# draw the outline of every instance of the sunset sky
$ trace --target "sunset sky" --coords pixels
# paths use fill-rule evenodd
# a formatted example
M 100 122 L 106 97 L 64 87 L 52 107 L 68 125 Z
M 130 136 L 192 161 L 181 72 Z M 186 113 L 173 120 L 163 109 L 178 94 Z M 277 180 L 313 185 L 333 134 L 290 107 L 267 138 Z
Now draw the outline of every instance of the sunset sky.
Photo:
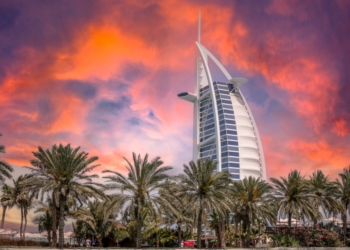
M 198 12 L 202 10 L 202 30 L 201 43 L 214 54 L 234 77 L 245 77 L 250 81 L 241 87 L 253 113 L 262 139 L 268 178 L 284 175 L 295 168 L 306 175 L 319 168 L 335 179 L 340 170 L 350 164 L 350 0 L 298 1 L 274 0 L 244 1 L 181 1 L 177 0 L 155 1 L 102 1 L 25 1 L 1 0 L 0 5 L 0 133 L 4 134 L 0 139 L 0 143 L 6 145 L 6 153 L 0 156 L 15 167 L 14 177 L 26 172 L 22 167 L 28 165 L 39 145 L 46 148 L 59 143 L 80 146 L 83 150 L 99 157 L 100 166 L 95 172 L 111 169 L 125 173 L 123 156 L 130 158 L 133 151 L 142 154 L 149 153 L 151 158 L 160 156 L 166 164 L 174 167 L 173 174 L 182 171 L 182 164 L 190 162 L 192 155 L 192 123 L 193 105 L 177 98 L 177 94 L 184 91 L 193 92 L 194 86 Z M 18 210 L 10 209 L 5 227 L 15 227 L 20 217 Z M 221 80 L 222 76 L 215 72 L 214 79 Z M 29 231 L 36 231 L 30 220 Z

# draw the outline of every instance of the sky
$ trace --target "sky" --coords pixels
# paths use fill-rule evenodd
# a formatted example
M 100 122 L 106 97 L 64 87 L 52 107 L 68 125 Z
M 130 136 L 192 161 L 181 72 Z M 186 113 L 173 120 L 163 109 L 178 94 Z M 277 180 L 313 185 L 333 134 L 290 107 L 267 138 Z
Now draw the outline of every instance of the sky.
M 307 176 L 316 170 L 322 170 L 334 180 L 342 169 L 350 165 L 350 72 L 350 0 L 299 1 L 295 0 L 195 1 L 168 0 L 162 1 L 117 1 L 101 0 L 49 1 L 1 0 L 0 5 L 0 131 L 3 135 L 0 139 L 0 143 L 6 145 L 6 153 L 0 157 L 15 167 L 14 177 L 27 172 L 23 167 L 28 165 L 39 145 L 45 149 L 59 143 L 71 145 L 100 158 L 96 174 L 107 168 L 126 174 L 124 157 L 131 159 L 132 152 L 143 155 L 147 153 L 153 158 L 159 155 L 165 164 L 173 167 L 171 174 L 179 173 L 192 158 L 192 126 L 193 104 L 177 99 L 177 94 L 184 91 L 193 92 L 195 80 L 195 64 L 198 17 L 199 9 L 202 14 L 201 43 L 219 59 L 233 77 L 245 77 L 250 81 L 240 87 L 254 115 L 262 141 L 268 177 L 286 176 L 291 170 L 297 169 Z M 20 219 L 18 210 L 10 209 L 5 227 L 15 227 Z M 34 232 L 36 227 L 29 220 L 29 229 Z M 214 73 L 214 79 L 220 80 L 221 75 Z

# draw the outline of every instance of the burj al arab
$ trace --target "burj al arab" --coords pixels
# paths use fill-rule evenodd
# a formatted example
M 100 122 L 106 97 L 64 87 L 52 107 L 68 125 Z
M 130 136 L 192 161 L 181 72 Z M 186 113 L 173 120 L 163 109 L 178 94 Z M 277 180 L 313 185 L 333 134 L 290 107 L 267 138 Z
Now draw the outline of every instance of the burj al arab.
M 194 110 L 193 114 L 193 160 L 201 159 L 205 160 L 210 158 L 218 162 L 216 171 L 228 171 L 233 180 L 238 180 L 248 176 L 259 177 L 266 181 L 266 169 L 264 155 L 261 141 L 255 120 L 249 107 L 240 89 L 241 85 L 249 81 L 244 78 L 234 78 L 215 57 L 213 54 L 200 43 L 200 14 L 199 12 L 198 33 L 198 40 L 196 44 L 197 53 L 196 57 L 196 79 L 194 92 L 183 92 L 178 94 L 179 98 L 193 103 Z M 212 60 L 218 67 L 228 80 L 224 82 L 213 79 L 209 66 L 208 60 Z

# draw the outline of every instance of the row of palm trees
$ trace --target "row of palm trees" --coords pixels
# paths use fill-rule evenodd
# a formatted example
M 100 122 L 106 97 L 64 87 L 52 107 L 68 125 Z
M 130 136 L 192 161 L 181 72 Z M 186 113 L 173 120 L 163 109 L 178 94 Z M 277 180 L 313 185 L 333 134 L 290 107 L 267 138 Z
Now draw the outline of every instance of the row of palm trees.
M 81 152 L 79 147 L 74 149 L 68 144 L 67 146 L 59 145 L 45 150 L 39 147 L 37 152 L 32 152 L 35 158 L 31 161 L 30 174 L 22 176 L 15 181 L 13 186 L 3 185 L 1 201 L 3 208 L 2 227 L 5 219 L 6 208 L 17 205 L 21 211 L 21 237 L 25 239 L 25 233 L 28 209 L 36 202 L 41 206 L 36 211 L 45 213 L 34 220 L 44 229 L 52 234 L 52 244 L 57 243 L 57 227 L 58 229 L 59 247 L 63 247 L 65 218 L 71 216 L 77 220 L 75 227 L 85 227 L 102 242 L 102 238 L 125 227 L 134 228 L 136 247 L 141 249 L 141 238 L 151 234 L 155 235 L 166 225 L 175 224 L 178 228 L 177 238 L 180 243 L 183 226 L 190 232 L 197 228 L 197 247 L 201 247 L 202 227 L 207 225 L 208 212 L 217 215 L 216 227 L 218 240 L 223 248 L 226 243 L 225 226 L 230 224 L 229 220 L 233 218 L 236 226 L 235 233 L 242 232 L 237 228 L 241 226 L 246 234 L 244 246 L 249 247 L 252 222 L 259 220 L 266 225 L 275 225 L 278 216 L 288 219 L 288 227 L 291 228 L 291 221 L 293 217 L 316 223 L 322 216 L 320 209 L 327 215 L 341 213 L 345 232 L 350 198 L 350 167 L 339 174 L 340 179 L 333 182 L 319 170 L 307 178 L 297 171 L 292 171 L 285 177 L 270 179 L 271 184 L 259 178 L 249 177 L 239 181 L 232 181 L 228 172 L 215 172 L 217 163 L 211 160 L 192 162 L 184 166 L 184 172 L 176 176 L 168 176 L 171 167 L 165 166 L 159 157 L 149 161 L 147 154 L 142 158 L 134 153 L 132 162 L 126 159 L 128 173 L 127 177 L 116 171 L 106 170 L 102 173 L 107 173 L 105 185 L 94 181 L 99 176 L 91 173 L 100 164 L 96 164 L 98 157 L 89 157 L 87 153 Z M 10 176 L 12 168 L 0 162 L 0 175 L 3 179 Z M 116 221 L 117 214 L 123 214 L 123 221 Z M 344 242 L 347 237 L 344 232 Z

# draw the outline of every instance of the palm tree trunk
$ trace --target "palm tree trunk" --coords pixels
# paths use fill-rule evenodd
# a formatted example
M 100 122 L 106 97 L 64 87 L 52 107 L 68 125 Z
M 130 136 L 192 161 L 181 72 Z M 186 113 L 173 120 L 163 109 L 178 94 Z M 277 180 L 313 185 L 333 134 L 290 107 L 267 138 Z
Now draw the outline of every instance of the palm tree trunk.
M 178 229 L 178 242 L 180 248 L 181 242 L 181 222 L 178 221 L 177 223 Z
M 139 198 L 137 198 L 138 202 L 138 206 L 137 221 L 137 238 L 136 247 L 137 249 L 141 249 L 141 199 Z
M 218 247 L 221 243 L 221 241 L 219 228 L 218 226 L 215 230 L 215 233 L 217 237 L 217 241 L 216 242 Z
M 291 233 L 291 219 L 292 215 L 291 212 L 288 212 L 288 229 L 290 235 Z
M 62 249 L 64 245 L 64 211 L 66 199 L 62 194 L 60 194 L 59 207 L 60 207 L 59 220 L 59 248 Z
M 251 226 L 251 222 L 248 214 L 247 218 L 248 216 L 247 220 L 248 224 L 247 222 L 247 232 L 246 247 L 249 248 L 250 248 L 250 242 Z M 249 214 L 249 211 L 246 213 Z
M 199 198 L 200 205 L 198 217 L 197 235 L 197 248 L 200 249 L 201 249 L 201 236 L 202 216 L 203 211 L 202 206 L 202 197 Z
M 48 230 L 47 233 L 47 239 L 50 246 L 51 240 L 51 230 Z
M 7 208 L 7 206 L 3 206 L 3 210 L 1 224 L 1 229 L 3 229 L 5 219 L 5 215 Z
M 159 238 L 157 238 L 157 248 L 159 248 Z
M 219 226 L 220 242 L 220 246 L 223 247 L 221 248 L 226 247 L 225 234 L 225 221 L 222 215 L 219 215 Z
M 99 247 L 103 248 L 101 247 L 103 247 L 102 240 L 104 238 L 100 237 L 98 239 L 99 243 Z M 118 243 L 117 242 L 117 244 L 118 244 Z
M 240 247 L 242 247 L 242 243 L 241 236 L 242 228 L 241 221 L 238 223 L 240 224 L 239 235 L 239 243 Z
M 236 236 L 238 233 L 238 222 L 235 218 L 235 246 L 237 246 L 236 237 Z
M 20 232 L 20 238 L 22 241 L 22 235 L 23 221 L 23 210 L 22 205 L 20 209 L 21 211 L 21 217 Z
M 26 206 L 24 209 L 24 227 L 22 235 L 23 233 L 23 238 L 25 241 L 25 235 L 27 223 L 27 214 L 28 212 Z
M 347 223 L 346 225 L 347 221 L 347 205 L 345 205 L 345 213 L 344 211 L 342 215 L 343 219 L 342 217 L 343 221 L 343 225 L 344 241 L 344 245 L 346 242 L 346 235 Z
M 53 191 L 52 196 L 52 204 L 53 202 L 52 211 L 52 242 L 51 247 L 56 247 L 57 243 L 57 215 L 56 206 L 55 191 Z

